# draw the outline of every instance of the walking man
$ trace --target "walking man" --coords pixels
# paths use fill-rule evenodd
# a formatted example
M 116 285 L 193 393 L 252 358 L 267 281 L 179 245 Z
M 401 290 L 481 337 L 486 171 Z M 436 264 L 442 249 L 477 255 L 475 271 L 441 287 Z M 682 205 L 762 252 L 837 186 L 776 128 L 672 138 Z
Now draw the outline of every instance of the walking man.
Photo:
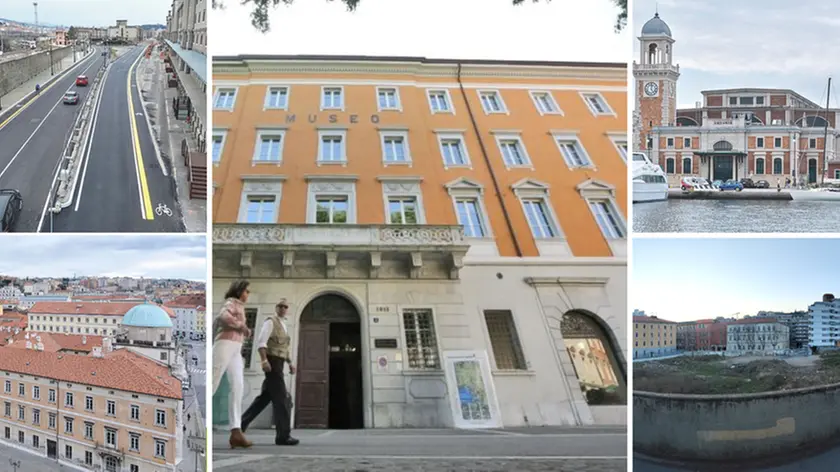
M 265 377 L 260 395 L 255 398 L 253 402 L 242 416 L 241 427 L 243 433 L 250 424 L 265 408 L 270 402 L 273 406 L 275 426 L 275 445 L 297 445 L 300 441 L 290 436 L 290 412 L 286 402 L 287 390 L 283 375 L 284 364 L 288 363 L 290 374 L 295 375 L 295 368 L 290 359 L 290 340 L 285 319 L 288 307 L 287 301 L 284 297 L 277 304 L 275 308 L 275 314 L 264 321 L 258 335 L 257 345 L 262 367 Z

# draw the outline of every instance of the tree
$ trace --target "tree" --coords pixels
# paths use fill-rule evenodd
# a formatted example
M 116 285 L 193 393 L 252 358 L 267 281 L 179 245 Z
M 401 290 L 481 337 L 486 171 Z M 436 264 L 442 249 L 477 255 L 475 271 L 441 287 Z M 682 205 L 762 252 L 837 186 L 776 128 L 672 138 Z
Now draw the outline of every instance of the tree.
M 291 5 L 295 0 L 240 0 L 243 5 L 249 3 L 253 3 L 253 10 L 251 13 L 251 21 L 254 28 L 263 33 L 270 31 L 269 7 L 275 7 L 280 4 Z M 615 27 L 616 32 L 620 32 L 626 26 L 627 16 L 627 0 L 610 0 L 620 8 Z M 354 11 L 361 0 L 341 0 L 346 6 L 348 11 Z M 212 9 L 223 9 L 225 5 L 225 0 L 212 0 Z M 528 0 L 512 0 L 514 5 L 519 5 L 524 3 Z M 536 4 L 542 0 L 529 0 Z M 335 0 L 325 0 L 332 3 Z M 549 3 L 552 0 L 544 0 Z
M 66 35 L 67 39 L 71 40 L 75 40 L 77 35 L 77 32 L 74 26 L 71 26 L 68 30 Z

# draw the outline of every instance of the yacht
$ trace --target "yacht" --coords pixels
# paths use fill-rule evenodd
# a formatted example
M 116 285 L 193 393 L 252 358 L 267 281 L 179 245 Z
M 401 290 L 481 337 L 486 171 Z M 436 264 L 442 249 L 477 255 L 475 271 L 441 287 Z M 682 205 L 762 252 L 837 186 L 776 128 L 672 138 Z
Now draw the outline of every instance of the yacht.
M 659 165 L 653 164 L 644 153 L 633 152 L 633 178 L 632 199 L 633 203 L 666 200 L 668 196 L 668 186 L 665 174 Z

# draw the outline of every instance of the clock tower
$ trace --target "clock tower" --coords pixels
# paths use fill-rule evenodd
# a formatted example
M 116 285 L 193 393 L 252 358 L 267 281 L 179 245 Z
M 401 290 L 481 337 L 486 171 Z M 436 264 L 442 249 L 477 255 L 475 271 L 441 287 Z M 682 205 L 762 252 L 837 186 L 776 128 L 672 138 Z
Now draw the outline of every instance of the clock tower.
M 673 47 L 674 41 L 669 27 L 659 16 L 658 11 L 654 17 L 645 23 L 638 38 L 640 42 L 640 62 L 633 61 L 633 70 L 635 81 L 635 107 L 633 119 L 633 135 L 634 150 L 646 151 L 650 149 L 650 131 L 655 126 L 676 126 L 676 83 L 679 77 L 679 66 L 673 63 Z

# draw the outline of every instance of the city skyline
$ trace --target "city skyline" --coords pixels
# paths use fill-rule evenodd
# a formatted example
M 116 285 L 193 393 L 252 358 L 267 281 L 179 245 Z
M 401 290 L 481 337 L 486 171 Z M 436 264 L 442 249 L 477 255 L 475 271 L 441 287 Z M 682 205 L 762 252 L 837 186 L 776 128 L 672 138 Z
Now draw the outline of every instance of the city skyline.
M 43 277 L 62 278 L 82 274 L 86 276 L 109 277 L 124 277 L 170 279 L 180 279 L 206 283 L 206 237 L 202 235 L 169 235 L 151 236 L 121 235 L 118 239 L 108 235 L 64 235 L 57 237 L 50 235 L 36 236 L 16 236 L 10 235 L 5 237 L 0 252 L 0 274 L 13 275 L 17 277 Z
M 662 239 L 656 238 L 635 238 L 634 245 L 630 306 L 666 320 L 677 322 L 724 317 L 754 315 L 760 311 L 790 312 L 807 310 L 808 306 L 820 300 L 825 293 L 840 293 L 836 271 L 822 262 L 840 258 L 840 239 L 753 239 L 731 238 L 713 239 L 691 238 Z
M 830 2 L 811 0 L 788 2 L 784 0 L 767 0 L 758 8 L 724 0 L 709 0 L 702 2 L 686 2 L 675 0 L 636 0 L 633 9 L 633 60 L 638 62 L 640 53 L 638 39 L 642 26 L 658 11 L 661 18 L 670 27 L 674 40 L 674 63 L 679 64 L 681 75 L 677 83 L 677 108 L 694 108 L 697 101 L 702 101 L 701 91 L 734 88 L 772 88 L 793 90 L 823 107 L 826 103 L 826 85 L 829 76 L 840 77 L 840 66 L 826 58 L 840 56 L 840 41 L 824 41 L 840 23 L 840 8 Z M 831 107 L 840 107 L 840 92 L 831 91 Z M 761 24 L 760 28 L 744 28 L 744 24 Z
M 628 27 L 616 35 L 614 28 L 619 10 L 612 1 L 582 2 L 571 3 L 559 1 L 533 3 L 529 1 L 515 7 L 510 0 L 461 0 L 457 3 L 445 0 L 428 0 L 421 2 L 395 2 L 391 0 L 362 0 L 355 12 L 348 12 L 344 3 L 322 0 L 300 0 L 291 5 L 281 5 L 269 9 L 271 31 L 264 35 L 253 28 L 250 17 L 253 4 L 240 5 L 238 1 L 226 1 L 224 10 L 208 10 L 212 24 L 225 23 L 226 35 L 210 35 L 209 39 L 214 55 L 259 54 L 405 56 L 423 56 L 433 58 L 608 62 L 625 62 L 630 38 Z M 491 33 L 486 25 L 505 25 L 504 34 Z M 565 43 L 586 44 L 586 47 L 559 48 L 555 45 Z M 320 31 L 331 32 L 323 35 L 311 29 L 311 25 L 317 22 Z M 452 27 L 455 18 L 470 19 L 457 22 L 457 28 Z M 306 41 L 289 41 L 288 38 L 306 38 Z M 410 18 L 410 21 L 393 21 L 393 18 Z
M 43 25 L 51 25 L 87 27 L 104 27 L 116 25 L 117 20 L 127 19 L 129 25 L 155 24 L 161 24 L 165 25 L 167 12 L 172 4 L 172 0 L 120 0 L 118 9 L 113 8 L 115 0 L 39 0 L 38 5 L 38 24 Z M 0 10 L 0 17 L 13 21 L 34 24 L 35 20 L 34 8 L 32 0 L 3 0 L 3 4 Z

